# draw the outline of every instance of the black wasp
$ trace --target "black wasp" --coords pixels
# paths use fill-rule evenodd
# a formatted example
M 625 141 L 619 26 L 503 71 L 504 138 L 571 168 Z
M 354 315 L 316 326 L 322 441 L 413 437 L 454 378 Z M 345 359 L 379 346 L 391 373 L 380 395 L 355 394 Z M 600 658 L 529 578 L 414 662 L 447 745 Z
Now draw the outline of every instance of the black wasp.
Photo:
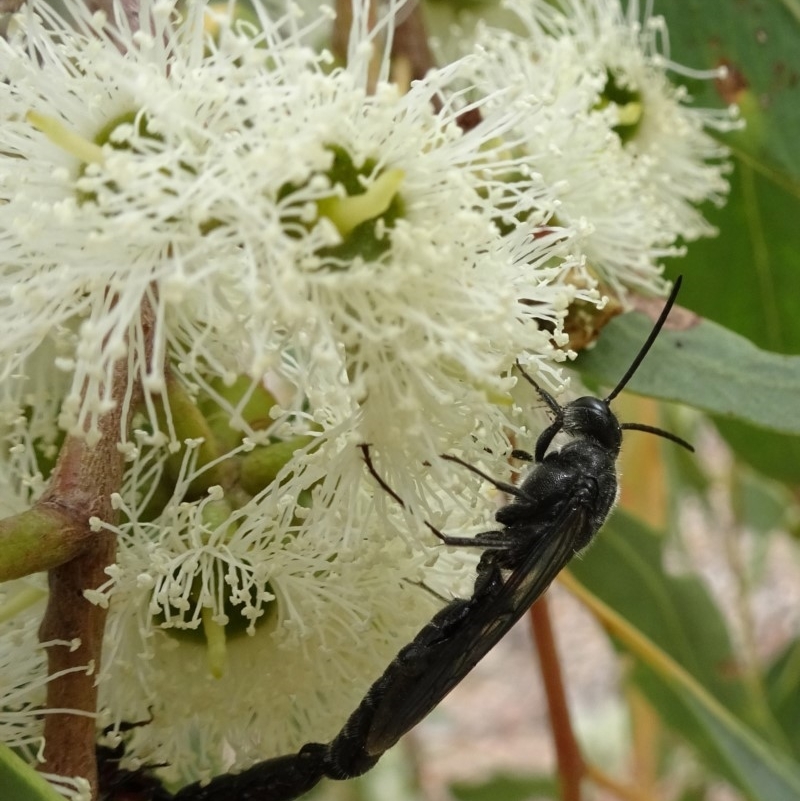
M 681 282 L 679 277 L 652 331 L 622 378 L 606 399 L 585 396 L 562 406 L 518 366 L 521 374 L 535 389 L 552 414 L 553 422 L 538 436 L 533 455 L 517 450 L 512 454 L 533 464 L 519 486 L 499 481 L 458 457 L 446 455 L 442 457 L 465 467 L 511 497 L 511 501 L 494 515 L 501 528 L 466 537 L 445 535 L 429 524 L 431 530 L 446 546 L 483 548 L 471 597 L 451 601 L 403 648 L 368 692 L 338 735 L 328 744 L 308 743 L 296 754 L 269 760 L 238 774 L 219 777 L 203 788 L 198 784 L 184 788 L 174 797 L 180 801 L 223 801 L 234 797 L 243 801 L 289 801 L 310 789 L 322 778 L 347 779 L 368 771 L 389 748 L 428 714 L 454 688 L 544 592 L 566 564 L 591 542 L 605 521 L 615 501 L 618 488 L 616 465 L 624 430 L 640 430 L 664 437 L 692 451 L 691 445 L 671 433 L 641 424 L 619 422 L 609 406 L 635 373 L 660 332 L 675 301 Z M 375 471 L 367 445 L 361 445 L 365 462 L 376 481 L 402 506 L 403 501 Z M 559 431 L 572 437 L 560 449 L 548 450 Z

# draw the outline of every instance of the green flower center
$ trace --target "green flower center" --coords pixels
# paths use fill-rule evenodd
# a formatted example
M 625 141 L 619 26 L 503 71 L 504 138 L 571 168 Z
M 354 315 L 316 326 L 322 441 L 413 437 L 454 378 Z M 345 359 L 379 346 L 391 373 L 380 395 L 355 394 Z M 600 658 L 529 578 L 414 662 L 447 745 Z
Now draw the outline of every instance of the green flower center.
M 317 219 L 324 217 L 331 221 L 343 239 L 336 245 L 320 249 L 317 254 L 327 262 L 326 267 L 333 269 L 343 269 L 342 263 L 347 263 L 358 257 L 366 261 L 375 261 L 389 250 L 391 243 L 386 233 L 404 213 L 404 203 L 398 191 L 404 177 L 403 171 L 396 168 L 375 172 L 376 163 L 375 159 L 368 159 L 358 168 L 349 153 L 339 146 L 329 146 L 334 161 L 326 174 L 335 192 L 317 202 Z M 293 185 L 285 185 L 279 192 L 279 199 L 287 197 L 298 188 Z
M 598 111 L 604 109 L 611 105 L 616 106 L 619 122 L 613 129 L 620 138 L 624 145 L 634 139 L 640 127 L 644 113 L 643 99 L 640 92 L 629 87 L 621 85 L 617 77 L 609 70 L 607 74 L 607 81 L 600 98 L 595 107 Z

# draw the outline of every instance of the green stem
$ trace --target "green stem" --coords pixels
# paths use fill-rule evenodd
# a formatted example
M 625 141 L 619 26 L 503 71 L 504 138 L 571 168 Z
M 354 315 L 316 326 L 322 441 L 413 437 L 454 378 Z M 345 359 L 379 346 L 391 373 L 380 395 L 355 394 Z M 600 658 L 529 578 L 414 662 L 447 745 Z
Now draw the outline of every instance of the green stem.
M 0 520 L 0 581 L 5 581 L 52 569 L 73 559 L 85 548 L 92 535 L 86 528 L 85 521 L 77 520 L 65 511 L 46 505 L 38 505 L 26 512 Z
M 213 677 L 219 679 L 224 675 L 227 652 L 225 627 L 213 620 L 213 610 L 209 607 L 203 607 L 201 611 L 201 618 L 206 641 L 208 666 Z

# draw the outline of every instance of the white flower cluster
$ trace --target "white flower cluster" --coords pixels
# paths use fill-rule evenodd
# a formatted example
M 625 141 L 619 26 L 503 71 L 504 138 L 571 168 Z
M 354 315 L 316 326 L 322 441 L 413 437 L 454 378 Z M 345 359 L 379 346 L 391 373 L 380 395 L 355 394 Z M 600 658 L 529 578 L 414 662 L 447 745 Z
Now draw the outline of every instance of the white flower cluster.
M 65 434 L 97 441 L 102 413 L 142 396 L 136 430 L 119 432 L 129 468 L 116 496 L 119 523 L 96 522 L 117 535 L 119 552 L 106 584 L 86 596 L 109 610 L 105 657 L 98 678 L 105 723 L 151 720 L 130 734 L 129 753 L 156 763 L 174 783 L 245 765 L 333 735 L 382 667 L 441 602 L 428 586 L 468 593 L 472 557 L 440 553 L 421 521 L 467 530 L 491 517 L 493 498 L 437 456 L 452 449 L 501 471 L 510 432 L 522 433 L 509 393 L 516 359 L 555 389 L 568 343 L 561 326 L 571 301 L 599 301 L 598 278 L 607 288 L 662 290 L 660 258 L 676 254 L 684 241 L 710 233 L 695 204 L 725 195 L 724 151 L 703 128 L 730 124 L 722 116 L 692 109 L 666 76 L 667 61 L 656 45 L 662 22 L 620 9 L 619 0 L 512 3 L 523 31 L 479 30 L 470 52 L 405 88 L 390 81 L 397 0 L 383 4 L 376 20 L 365 0 L 354 0 L 346 65 L 317 47 L 331 13 L 316 7 L 304 17 L 295 8 L 237 23 L 235 5 L 215 14 L 202 1 L 142 0 L 136 28 L 66 0 L 63 18 L 42 0 L 31 0 L 15 18 L 0 45 L 0 324 L 3 436 L 30 462 L 31 485 L 44 483 Z M 404 510 L 379 488 L 365 466 L 359 444 L 369 442 L 380 474 L 405 502 Z M 124 397 L 114 396 L 114 368 L 123 358 L 131 380 Z M 4 736 L 15 700 L 4 695 L 0 733 Z

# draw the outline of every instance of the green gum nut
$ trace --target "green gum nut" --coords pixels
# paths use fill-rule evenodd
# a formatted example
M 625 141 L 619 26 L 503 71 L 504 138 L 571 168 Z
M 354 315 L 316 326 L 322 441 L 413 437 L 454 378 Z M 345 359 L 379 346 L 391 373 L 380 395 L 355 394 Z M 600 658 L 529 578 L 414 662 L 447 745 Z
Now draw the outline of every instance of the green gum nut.
M 254 430 L 266 430 L 272 423 L 271 411 L 278 403 L 273 394 L 260 383 L 254 383 L 252 379 L 246 376 L 238 376 L 232 384 L 227 384 L 221 379 L 215 379 L 211 384 L 212 388 L 225 404 L 240 409 L 241 418 Z M 243 433 L 230 425 L 231 419 L 230 412 L 220 406 L 216 399 L 205 398 L 199 402 L 201 410 L 205 415 L 209 427 L 222 451 L 229 451 L 241 443 Z
M 208 530 L 215 530 L 224 525 L 231 515 L 233 509 L 230 503 L 224 499 L 209 501 L 203 505 L 201 517 L 204 525 Z M 234 523 L 229 524 L 229 534 L 232 534 L 236 527 Z M 229 539 L 228 535 L 225 540 Z
M 172 425 L 177 441 L 183 445 L 167 458 L 165 477 L 173 485 L 182 472 L 185 455 L 185 440 L 201 440 L 197 453 L 197 466 L 201 467 L 212 463 L 225 453 L 221 448 L 201 409 L 181 382 L 172 376 L 167 377 L 167 400 L 170 412 L 168 421 L 165 406 L 159 405 L 158 410 L 159 426 L 166 432 Z M 229 486 L 234 478 L 235 466 L 228 460 L 199 473 L 191 482 L 188 495 L 191 499 L 200 497 L 213 485 Z
M 297 450 L 305 447 L 315 439 L 307 435 L 300 435 L 283 441 L 277 442 L 262 446 L 258 446 L 241 457 L 239 480 L 243 489 L 254 495 L 275 481 L 280 471 L 290 462 Z

